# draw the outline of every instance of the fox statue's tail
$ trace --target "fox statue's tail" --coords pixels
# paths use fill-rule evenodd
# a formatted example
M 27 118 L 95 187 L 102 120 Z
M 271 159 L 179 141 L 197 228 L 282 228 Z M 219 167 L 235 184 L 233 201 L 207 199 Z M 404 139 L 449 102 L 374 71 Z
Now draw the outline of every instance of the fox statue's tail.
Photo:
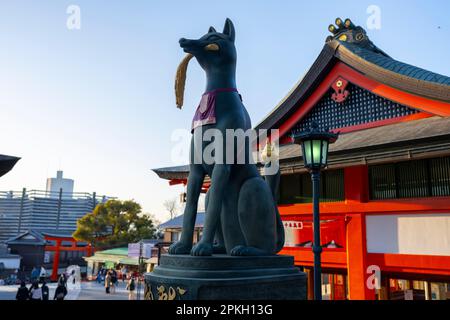
M 285 241 L 285 235 L 284 228 L 278 209 L 277 205 L 278 199 L 278 193 L 280 181 L 280 171 L 278 167 L 277 173 L 271 175 L 267 174 L 264 175 L 264 179 L 268 184 L 271 190 L 273 196 L 276 213 L 277 227 L 277 233 L 276 254 L 283 248 Z M 266 168 L 272 164 L 270 162 L 265 165 Z

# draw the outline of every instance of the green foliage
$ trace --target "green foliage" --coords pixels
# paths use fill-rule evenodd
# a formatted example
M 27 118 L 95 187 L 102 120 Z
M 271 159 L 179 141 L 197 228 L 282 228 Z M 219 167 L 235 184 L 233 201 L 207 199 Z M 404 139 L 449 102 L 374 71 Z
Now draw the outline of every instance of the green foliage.
M 77 229 L 72 236 L 77 240 L 89 242 L 98 248 L 120 245 L 124 245 L 128 243 L 138 242 L 142 239 L 147 239 L 154 238 L 156 231 L 152 218 L 142 214 L 141 207 L 139 204 L 133 201 L 109 200 L 105 203 L 98 204 L 92 212 L 86 215 L 77 221 Z

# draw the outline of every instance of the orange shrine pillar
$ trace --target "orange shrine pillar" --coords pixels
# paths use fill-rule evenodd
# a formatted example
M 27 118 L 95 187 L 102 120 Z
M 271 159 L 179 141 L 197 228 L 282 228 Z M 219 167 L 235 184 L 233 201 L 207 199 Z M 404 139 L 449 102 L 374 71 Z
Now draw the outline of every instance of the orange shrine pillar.
M 371 300 L 375 299 L 375 294 L 374 290 L 369 289 L 366 283 L 368 277 L 367 270 L 368 266 L 367 259 L 366 236 L 366 230 L 365 217 L 364 212 L 346 215 L 346 236 L 347 258 L 348 287 L 349 291 L 349 298 L 352 300 Z M 345 198 L 348 206 L 354 204 L 368 202 L 369 198 L 368 166 L 363 165 L 359 166 L 344 168 Z
M 86 253 L 87 257 L 93 256 L 92 255 L 93 248 L 91 243 L 88 243 Z
M 57 281 L 58 277 L 58 270 L 59 266 L 60 252 L 61 240 L 56 240 L 56 246 L 54 255 L 53 260 L 53 266 L 52 270 L 51 279 L 53 281 Z

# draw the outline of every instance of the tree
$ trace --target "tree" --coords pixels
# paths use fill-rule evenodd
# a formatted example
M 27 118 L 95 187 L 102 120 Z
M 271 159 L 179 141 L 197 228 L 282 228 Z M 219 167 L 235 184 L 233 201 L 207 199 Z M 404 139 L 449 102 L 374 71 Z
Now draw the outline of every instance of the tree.
M 174 199 L 165 200 L 163 204 L 165 208 L 170 214 L 170 219 L 173 219 L 175 216 L 176 218 L 176 213 L 178 209 L 177 200 L 176 198 L 172 198 Z
M 107 247 L 127 244 L 140 241 L 140 240 L 154 238 L 156 230 L 152 218 L 148 215 L 143 215 L 139 204 L 131 200 L 126 201 L 114 200 L 108 200 L 107 202 L 98 204 L 91 213 L 89 213 L 77 221 L 77 228 L 73 235 L 76 240 L 90 242 L 96 247 Z

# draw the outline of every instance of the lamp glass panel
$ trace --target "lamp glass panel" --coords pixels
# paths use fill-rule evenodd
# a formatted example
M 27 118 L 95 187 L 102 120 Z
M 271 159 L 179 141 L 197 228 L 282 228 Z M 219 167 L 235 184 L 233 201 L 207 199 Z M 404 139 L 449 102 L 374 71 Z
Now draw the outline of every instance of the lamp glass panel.
M 321 140 L 312 140 L 312 143 L 313 163 L 315 166 L 320 165 L 321 161 L 322 142 Z
M 310 165 L 312 161 L 312 157 L 311 150 L 312 152 L 311 144 L 311 140 L 307 140 L 303 142 L 304 159 L 305 165 Z
M 323 142 L 322 149 L 322 158 L 321 163 L 322 165 L 326 165 L 327 164 L 328 148 L 328 141 L 324 140 Z

